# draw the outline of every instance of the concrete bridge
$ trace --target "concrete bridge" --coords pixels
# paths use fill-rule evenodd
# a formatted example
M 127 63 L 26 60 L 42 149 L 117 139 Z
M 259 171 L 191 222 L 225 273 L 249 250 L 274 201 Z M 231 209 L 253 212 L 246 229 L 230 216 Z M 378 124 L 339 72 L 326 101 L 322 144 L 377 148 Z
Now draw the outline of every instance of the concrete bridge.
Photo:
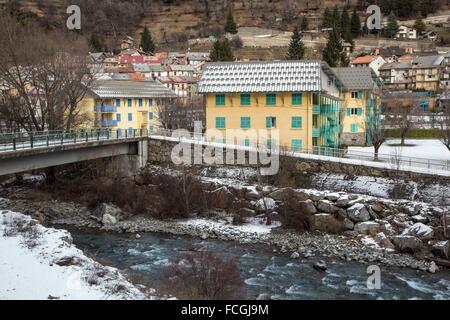
M 6 134 L 0 135 L 0 176 L 73 163 L 111 157 L 125 156 L 131 163 L 133 168 L 143 168 L 147 162 L 148 154 L 148 130 L 112 130 L 94 129 L 92 130 L 35 132 L 31 134 L 25 133 Z

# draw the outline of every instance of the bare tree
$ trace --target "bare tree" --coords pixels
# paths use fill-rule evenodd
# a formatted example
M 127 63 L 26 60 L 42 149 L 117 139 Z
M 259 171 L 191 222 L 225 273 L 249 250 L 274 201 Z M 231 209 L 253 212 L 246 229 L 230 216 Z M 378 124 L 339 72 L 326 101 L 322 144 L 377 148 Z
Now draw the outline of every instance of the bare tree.
M 379 150 L 381 146 L 386 140 L 383 130 L 383 123 L 381 111 L 381 107 L 377 106 L 368 110 L 368 115 L 367 113 L 365 121 L 366 127 L 366 132 L 368 136 L 368 142 L 370 142 L 374 148 L 374 160 L 376 161 L 378 160 Z
M 47 129 L 52 130 L 70 129 L 76 124 L 82 113 L 79 107 L 79 103 L 85 95 L 90 78 L 86 78 L 87 71 L 87 60 L 83 57 L 84 53 L 76 52 L 79 45 L 73 37 L 67 34 L 45 33 L 35 24 L 20 24 L 16 17 L 5 11 L 0 11 L 0 27 L 2 31 L 0 35 L 0 53 L 3 58 L 0 62 L 0 81 L 2 85 L 2 102 L 0 112 L 0 117 L 6 120 L 11 126 L 10 130 L 42 131 Z
M 391 128 L 398 129 L 400 136 L 400 145 L 405 145 L 405 139 L 410 130 L 416 125 L 420 122 L 419 119 L 418 108 L 414 106 L 412 102 L 408 101 L 404 103 L 400 103 L 394 100 L 392 100 L 386 103 L 386 116 L 385 120 L 387 125 Z

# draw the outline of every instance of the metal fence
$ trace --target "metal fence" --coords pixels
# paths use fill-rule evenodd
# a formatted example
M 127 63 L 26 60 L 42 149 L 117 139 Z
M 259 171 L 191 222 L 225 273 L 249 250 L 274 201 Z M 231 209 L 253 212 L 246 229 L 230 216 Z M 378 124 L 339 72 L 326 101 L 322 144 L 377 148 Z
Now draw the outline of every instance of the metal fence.
M 79 144 L 93 141 L 127 139 L 139 137 L 158 136 L 174 138 L 174 132 L 170 130 L 158 128 L 150 131 L 146 129 L 93 129 L 62 131 L 27 132 L 0 134 L 0 152 L 6 152 L 10 151 L 73 144 Z M 396 154 L 386 154 L 380 153 L 375 160 L 374 153 L 368 152 L 326 147 L 321 147 L 303 148 L 299 150 L 293 150 L 292 146 L 279 145 L 273 149 L 283 155 L 301 156 L 305 154 L 323 156 L 342 159 L 352 159 L 362 161 L 367 161 L 381 163 L 386 163 L 394 169 L 415 168 L 425 168 L 431 170 L 446 171 L 450 172 L 450 160 L 435 160 L 426 158 L 412 157 L 407 157 Z M 245 145 L 227 142 L 226 145 L 230 144 L 251 150 L 260 151 L 267 151 L 271 148 L 263 143 L 256 141 L 249 141 L 249 145 Z M 203 135 L 195 135 L 191 132 L 186 132 L 185 136 L 175 139 L 178 141 L 186 140 L 187 142 L 204 144 L 208 142 Z M 225 145 L 225 142 L 215 142 L 219 144 Z
M 95 141 L 106 140 L 113 140 L 140 137 L 148 137 L 148 129 L 139 129 L 125 130 L 119 129 L 115 130 L 105 129 L 79 129 L 81 130 L 57 131 L 27 132 L 0 134 L 0 152 L 47 147 L 61 145 L 78 144 Z

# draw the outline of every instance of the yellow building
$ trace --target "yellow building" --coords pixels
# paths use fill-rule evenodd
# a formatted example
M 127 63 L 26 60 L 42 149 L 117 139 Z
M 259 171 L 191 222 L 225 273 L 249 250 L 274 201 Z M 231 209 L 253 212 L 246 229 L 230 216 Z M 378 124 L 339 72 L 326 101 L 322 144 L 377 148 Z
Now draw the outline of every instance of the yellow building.
M 373 70 L 368 67 L 361 67 L 357 68 L 351 67 L 345 68 L 335 68 L 333 69 L 344 85 L 345 89 L 341 96 L 343 100 L 343 128 L 341 138 L 341 144 L 348 146 L 362 146 L 370 144 L 370 133 L 366 128 L 370 122 L 374 120 L 373 117 L 380 112 L 374 112 L 381 107 L 381 83 Z
M 91 112 L 93 113 L 94 127 L 99 128 L 108 128 L 114 130 L 120 129 L 128 133 L 132 133 L 134 129 L 147 129 L 152 130 L 162 125 L 164 115 L 163 112 L 177 95 L 163 85 L 153 80 L 138 81 L 124 80 L 102 80 L 94 83 L 89 93 L 84 100 L 83 103 L 91 106 Z
M 420 56 L 413 60 L 412 65 L 413 72 L 414 76 L 415 88 L 417 90 L 431 91 L 435 92 L 438 91 L 444 57 L 440 55 L 433 55 L 431 56 Z
M 265 138 L 259 133 L 259 143 L 276 144 L 281 147 L 294 151 L 309 150 L 315 147 L 338 147 L 341 128 L 342 112 L 340 94 L 342 90 L 342 84 L 333 71 L 326 63 L 319 61 L 279 61 L 273 62 L 214 63 L 206 64 L 199 85 L 199 93 L 206 94 L 206 129 L 219 129 L 224 132 L 231 129 L 248 131 L 268 129 L 269 135 Z M 243 145 L 249 145 L 255 137 L 245 135 L 238 141 L 231 141 L 225 138 L 227 143 L 235 143 Z M 278 139 L 273 138 L 270 133 L 274 129 L 278 129 L 279 133 Z

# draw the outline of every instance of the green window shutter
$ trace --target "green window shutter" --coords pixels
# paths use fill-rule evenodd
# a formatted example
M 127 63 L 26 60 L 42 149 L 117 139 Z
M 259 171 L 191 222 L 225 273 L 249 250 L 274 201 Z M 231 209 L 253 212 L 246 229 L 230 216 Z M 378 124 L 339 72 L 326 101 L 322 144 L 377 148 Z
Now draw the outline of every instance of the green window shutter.
M 347 107 L 347 116 L 350 116 L 351 114 L 351 108 Z
M 358 108 L 357 111 L 358 116 L 362 116 L 362 108 Z
M 266 94 L 266 105 L 276 105 L 276 94 Z
M 302 93 L 293 93 L 292 96 L 292 105 L 301 105 L 302 103 Z
M 216 117 L 216 128 L 219 129 L 224 129 L 226 125 L 225 124 L 225 117 Z
M 292 117 L 291 120 L 291 127 L 295 129 L 301 129 L 302 127 L 302 117 L 298 117 L 298 116 L 296 117 Z
M 272 117 L 266 117 L 266 128 L 269 129 L 272 127 Z
M 250 105 L 251 103 L 251 99 L 250 94 L 241 94 L 240 99 L 240 104 L 246 106 Z
M 362 90 L 358 90 L 358 99 L 362 99 Z
M 351 124 L 351 132 L 354 133 L 358 132 L 358 124 Z
M 251 126 L 251 122 L 250 117 L 241 117 L 240 120 L 241 128 L 244 129 L 249 129 Z
M 225 104 L 225 95 L 223 94 L 217 94 L 215 97 L 215 101 L 217 106 L 224 106 Z
M 245 139 L 244 141 L 244 145 L 245 147 L 249 147 L 250 145 L 250 140 L 249 139 Z
M 293 139 L 291 142 L 291 148 L 293 152 L 300 152 L 302 149 L 302 140 L 298 139 Z

